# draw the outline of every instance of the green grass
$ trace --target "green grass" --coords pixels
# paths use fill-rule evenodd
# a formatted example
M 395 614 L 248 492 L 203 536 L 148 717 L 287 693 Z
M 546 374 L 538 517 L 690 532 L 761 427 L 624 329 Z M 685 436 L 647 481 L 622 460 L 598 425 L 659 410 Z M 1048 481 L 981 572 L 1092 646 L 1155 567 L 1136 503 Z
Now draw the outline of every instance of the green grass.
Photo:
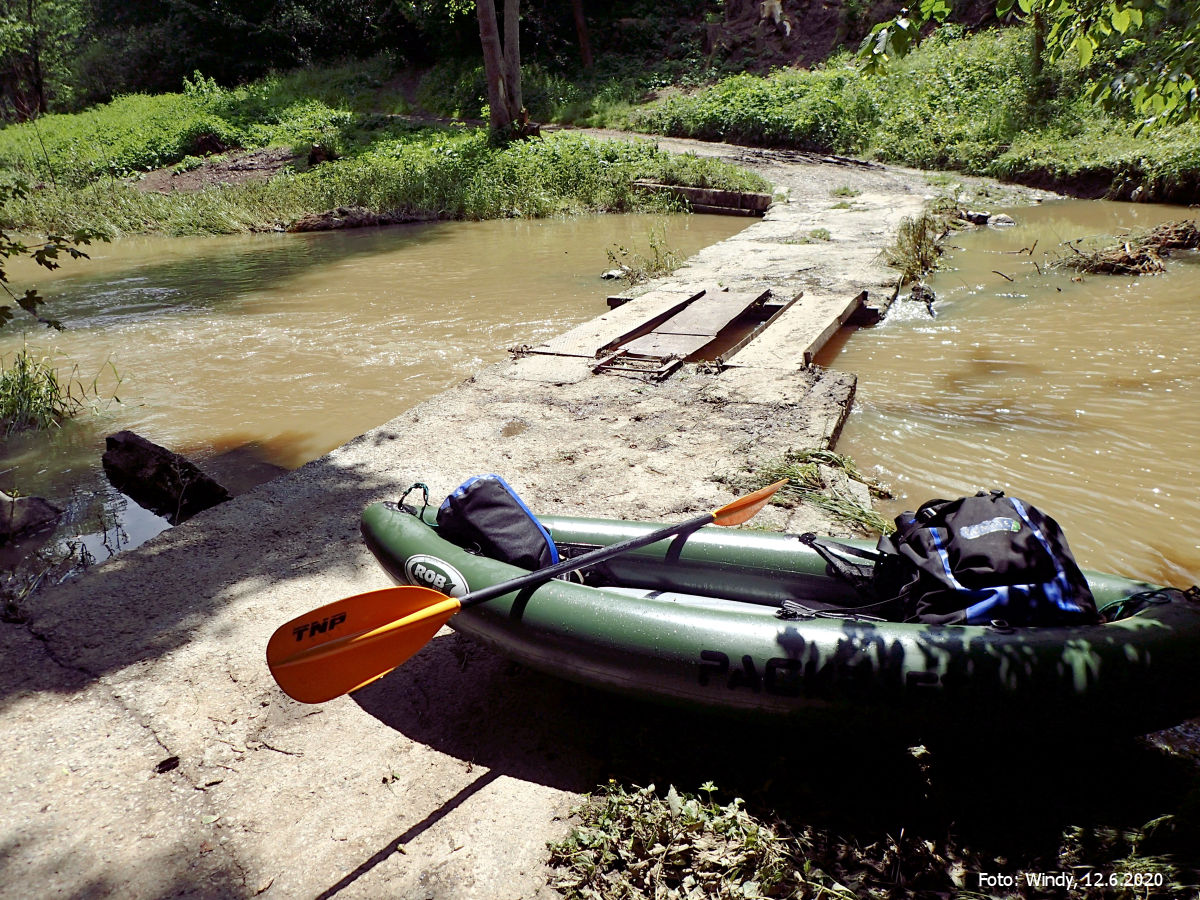
M 109 236 L 142 232 L 175 234 L 235 232 L 284 226 L 304 215 L 344 205 L 422 218 L 485 218 L 661 208 L 663 201 L 632 194 L 630 182 L 643 177 L 670 184 L 758 191 L 769 189 L 764 179 L 719 161 L 661 153 L 647 143 L 626 145 L 561 134 L 499 148 L 489 146 L 483 129 L 463 126 L 422 127 L 387 114 L 404 108 L 386 59 L 363 64 L 298 71 L 227 90 L 199 75 L 186 81 L 182 93 L 126 96 L 77 114 L 45 116 L 35 122 L 0 129 L 0 177 L 30 189 L 0 209 L 0 227 L 46 231 L 91 228 Z M 302 151 L 317 142 L 335 151 L 339 159 L 308 169 L 301 165 L 266 183 L 214 187 L 195 193 L 149 194 L 128 183 L 146 169 L 170 166 L 180 173 L 195 167 L 210 152 L 224 148 L 283 146 Z M 558 82 L 546 76 L 533 80 L 531 90 L 542 84 L 544 94 Z M 468 76 L 443 71 L 442 80 Z
M 354 65 L 301 70 L 227 90 L 200 76 L 186 81 L 183 93 L 126 95 L 80 113 L 48 115 L 33 121 L 0 129 L 0 166 L 32 182 L 46 182 L 57 186 L 80 187 L 104 176 L 119 178 L 222 150 L 323 142 L 338 148 L 366 144 L 383 123 L 377 114 L 403 110 L 403 103 L 385 84 L 390 70 L 384 59 Z
M 65 377 L 45 359 L 34 358 L 23 347 L 10 361 L 0 358 L 0 434 L 8 435 L 20 430 L 52 428 L 86 408 L 88 395 L 96 396 L 95 382 L 89 387 L 82 384 L 73 371 Z
M 417 218 L 480 219 L 517 216 L 532 217 L 583 211 L 620 211 L 660 209 L 665 201 L 632 190 L 632 182 L 641 179 L 741 190 L 764 190 L 767 184 L 757 176 L 720 161 L 693 157 L 674 157 L 645 142 L 632 143 L 601 141 L 573 134 L 551 134 L 547 139 L 513 143 L 503 148 L 490 147 L 483 129 L 419 129 L 386 129 L 375 141 L 336 161 L 260 183 L 213 187 L 194 193 L 153 194 L 143 192 L 124 182 L 103 178 L 78 187 L 45 185 L 7 204 L 0 213 L 0 227 L 49 231 L 90 227 L 110 236 L 143 232 L 175 234 L 239 232 L 287 224 L 305 214 L 343 206 L 357 206 L 380 212 L 407 214 Z
M 923 168 L 945 168 L 1027 182 L 1078 187 L 1086 193 L 1129 197 L 1140 188 L 1139 199 L 1190 200 L 1200 188 L 1200 126 L 1192 124 L 1134 136 L 1135 122 L 1102 112 L 1082 97 L 1083 74 L 1065 63 L 1037 82 L 1029 75 L 1028 33 L 1020 29 L 999 29 L 965 37 L 948 27 L 878 78 L 863 75 L 847 57 L 834 58 L 814 71 L 781 70 L 767 76 L 735 75 L 698 90 L 636 108 L 626 120 L 630 128 L 657 133 L 856 154 Z
M 630 285 L 637 285 L 671 273 L 682 264 L 683 258 L 678 252 L 669 247 L 666 234 L 652 228 L 648 236 L 649 250 L 645 253 L 618 245 L 608 250 L 607 255 L 611 264 L 622 271 L 621 279 Z

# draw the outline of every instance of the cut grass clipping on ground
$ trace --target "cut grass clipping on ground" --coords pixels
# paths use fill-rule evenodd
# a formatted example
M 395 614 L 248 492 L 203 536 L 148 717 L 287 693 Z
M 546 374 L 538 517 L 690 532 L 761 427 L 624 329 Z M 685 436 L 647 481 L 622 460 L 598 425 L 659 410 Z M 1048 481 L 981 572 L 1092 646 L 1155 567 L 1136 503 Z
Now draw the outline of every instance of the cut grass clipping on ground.
M 714 784 L 703 785 L 707 800 L 679 793 L 672 786 L 662 798 L 653 787 L 627 789 L 612 782 L 588 799 L 578 812 L 583 822 L 562 842 L 551 846 L 550 865 L 558 870 L 551 884 L 571 900 L 615 900 L 621 898 L 739 898 L 817 896 L 850 900 L 855 895 L 795 855 L 796 844 L 786 841 L 774 827 L 748 814 L 739 798 L 724 806 L 713 801 Z
M 836 478 L 829 477 L 829 470 L 839 471 L 848 479 L 865 485 L 873 498 L 889 498 L 893 495 L 887 487 L 865 476 L 850 457 L 831 450 L 816 450 L 791 451 L 780 459 L 769 462 L 742 477 L 728 478 L 724 481 L 741 494 L 785 479 L 788 483 L 773 496 L 772 502 L 783 506 L 812 505 L 824 510 L 844 522 L 869 532 L 890 533 L 895 527 L 873 510 L 865 507 L 854 497 L 845 495 Z
M 700 786 L 704 798 L 670 789 L 661 797 L 654 787 L 625 787 L 611 780 L 574 811 L 579 821 L 562 842 L 550 844 L 551 886 L 568 900 L 737 900 L 777 898 L 804 900 L 912 900 L 933 897 L 1020 898 L 1055 896 L 1077 900 L 1161 900 L 1196 896 L 1195 868 L 1178 863 L 1170 850 L 1158 856 L 1150 848 L 1184 847 L 1194 833 L 1182 818 L 1168 814 L 1137 829 L 1067 825 L 1044 856 L 1007 838 L 988 850 L 964 842 L 952 829 L 864 829 L 861 837 L 822 825 L 786 821 L 773 813 L 754 815 L 736 798 L 724 806 L 713 800 L 717 787 L 710 782 Z M 1060 890 L 1038 887 L 1038 878 L 1049 872 L 1074 874 L 1073 887 Z M 991 885 L 984 881 L 983 873 L 1005 873 Z M 928 757 L 925 747 L 912 748 L 913 758 Z

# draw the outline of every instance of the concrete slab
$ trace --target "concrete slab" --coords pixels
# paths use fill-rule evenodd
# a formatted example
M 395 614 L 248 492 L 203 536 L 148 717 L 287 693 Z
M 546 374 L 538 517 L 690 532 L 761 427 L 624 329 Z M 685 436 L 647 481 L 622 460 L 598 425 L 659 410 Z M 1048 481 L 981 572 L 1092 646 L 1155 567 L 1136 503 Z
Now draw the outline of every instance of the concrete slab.
M 860 296 L 806 295 L 794 304 L 730 361 L 736 367 L 765 368 L 791 370 L 810 365 L 815 356 L 861 304 Z

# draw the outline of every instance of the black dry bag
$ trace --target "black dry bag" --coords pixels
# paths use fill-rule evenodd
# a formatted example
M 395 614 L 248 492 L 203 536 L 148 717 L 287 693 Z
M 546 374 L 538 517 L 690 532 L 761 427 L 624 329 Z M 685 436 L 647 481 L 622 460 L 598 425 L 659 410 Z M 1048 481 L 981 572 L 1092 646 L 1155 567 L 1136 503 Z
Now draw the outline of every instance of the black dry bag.
M 491 474 L 471 478 L 445 499 L 438 510 L 437 521 L 440 534 L 453 543 L 486 556 L 529 570 L 544 568 L 560 561 L 557 549 L 549 533 L 502 477 Z
M 876 563 L 872 586 L 877 596 L 896 598 L 906 620 L 937 624 L 986 624 L 1000 620 L 1014 626 L 1091 624 L 1099 621 L 1094 598 L 1057 522 L 1034 507 L 998 490 L 952 500 L 933 500 L 896 518 L 897 531 L 878 540 L 881 557 Z

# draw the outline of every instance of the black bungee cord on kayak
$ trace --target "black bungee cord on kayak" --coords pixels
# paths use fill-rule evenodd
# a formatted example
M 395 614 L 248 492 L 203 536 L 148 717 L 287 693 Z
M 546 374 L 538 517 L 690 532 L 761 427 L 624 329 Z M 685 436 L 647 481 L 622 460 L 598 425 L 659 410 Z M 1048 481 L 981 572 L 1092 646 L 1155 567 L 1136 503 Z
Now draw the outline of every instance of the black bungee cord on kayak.
M 404 502 L 409 494 L 418 488 L 422 491 L 423 499 L 423 504 L 420 512 L 418 516 L 423 517 L 425 512 L 429 507 L 429 488 L 425 483 L 418 482 L 411 485 L 401 496 L 397 504 L 398 508 L 405 509 Z
M 882 601 L 857 607 L 846 607 L 838 609 L 816 609 L 792 600 L 784 600 L 779 610 L 775 612 L 776 617 L 785 620 L 806 620 L 816 618 L 840 619 L 850 621 L 881 622 L 890 621 L 885 618 L 877 616 L 863 614 L 861 610 L 869 609 L 878 606 L 882 606 L 893 601 Z
M 1159 604 L 1168 604 L 1178 599 L 1200 602 L 1200 586 L 1194 585 L 1186 590 L 1170 587 L 1164 587 L 1140 592 L 1118 599 L 1103 606 L 1097 611 L 1104 622 L 1111 622 L 1130 617 L 1140 612 L 1149 606 Z

